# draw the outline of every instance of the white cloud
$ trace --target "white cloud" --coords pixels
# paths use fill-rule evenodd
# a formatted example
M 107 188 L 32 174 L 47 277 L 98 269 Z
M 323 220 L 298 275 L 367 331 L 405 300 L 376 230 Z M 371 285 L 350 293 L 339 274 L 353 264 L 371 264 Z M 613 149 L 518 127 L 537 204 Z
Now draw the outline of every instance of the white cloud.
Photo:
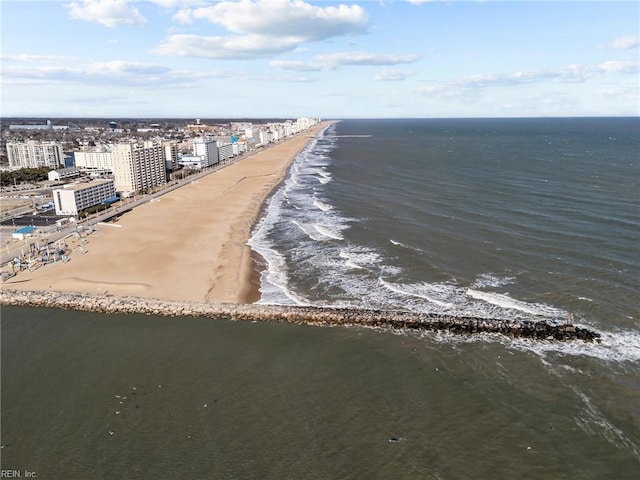
M 629 49 L 638 48 L 640 43 L 637 35 L 628 35 L 616 39 L 610 44 L 606 47 L 613 49 Z
M 413 73 L 411 72 L 402 71 L 396 70 L 386 69 L 377 73 L 374 77 L 374 81 L 401 81 L 405 79 Z
M 112 86 L 121 85 L 156 85 L 182 83 L 193 80 L 198 77 L 188 73 L 176 72 L 167 67 L 155 64 L 123 61 L 112 61 L 108 62 L 97 62 L 71 66 L 67 65 L 55 66 L 37 64 L 14 66 L 5 66 L 2 70 L 3 81 L 13 84 L 22 83 L 26 81 L 36 82 L 41 81 L 54 82 L 81 83 L 85 85 L 107 83 Z
M 596 69 L 601 72 L 610 73 L 616 73 L 631 74 L 636 73 L 639 71 L 637 63 L 630 62 L 616 61 L 607 61 L 597 66 Z
M 293 50 L 297 45 L 296 40 L 286 39 L 271 39 L 256 35 L 252 35 L 233 37 L 211 37 L 183 34 L 170 36 L 161 44 L 151 51 L 159 55 L 172 55 L 192 57 L 201 57 L 215 59 L 248 59 L 272 56 L 278 54 Z
M 638 94 L 638 87 L 634 84 L 629 85 L 621 85 L 613 87 L 609 87 L 600 89 L 597 93 L 604 97 L 620 97 L 624 96 L 632 98 L 637 98 Z
M 202 5 L 204 2 L 204 0 L 146 0 L 152 3 L 156 4 L 164 8 L 173 8 L 180 7 L 185 8 L 191 6 Z
M 329 70 L 333 68 L 326 64 L 315 62 L 291 61 L 284 61 L 276 60 L 269 63 L 270 67 L 271 66 L 282 70 L 304 72 Z
M 394 55 L 392 54 L 377 54 L 365 52 L 340 52 L 330 54 L 316 55 L 313 60 L 308 62 L 296 61 L 274 61 L 270 62 L 270 66 L 284 70 L 297 71 L 321 71 L 334 70 L 341 66 L 381 66 L 402 64 L 415 62 L 420 58 L 419 55 L 413 54 Z
M 71 61 L 78 60 L 74 57 L 65 56 L 57 55 L 44 55 L 22 54 L 17 55 L 1 55 L 0 58 L 2 61 L 19 62 L 50 62 Z
M 631 62 L 608 61 L 597 65 L 586 65 L 574 64 L 555 69 L 545 69 L 534 71 L 521 71 L 511 74 L 493 74 L 475 75 L 421 87 L 418 92 L 425 94 L 433 94 L 441 96 L 457 96 L 474 89 L 478 89 L 496 86 L 512 86 L 549 81 L 560 83 L 582 83 L 599 76 L 611 74 L 637 74 L 639 70 L 639 64 Z
M 120 25 L 127 25 L 146 24 L 147 20 L 141 15 L 138 9 L 129 5 L 129 0 L 84 0 L 80 3 L 76 2 L 64 5 L 69 9 L 69 13 L 71 18 L 85 21 L 98 23 L 111 28 Z
M 192 9 L 181 10 L 174 17 L 177 21 L 186 22 L 203 19 L 222 26 L 234 33 L 249 35 L 253 34 L 269 37 L 293 37 L 303 41 L 316 41 L 347 34 L 362 33 L 366 30 L 369 22 L 368 16 L 362 7 L 355 5 L 343 5 L 324 7 L 315 6 L 300 0 L 241 0 L 237 2 L 224 1 L 211 6 Z
M 375 66 L 386 65 L 392 65 L 408 63 L 412 63 L 419 59 L 419 55 L 413 54 L 396 55 L 390 54 L 376 54 L 365 52 L 342 52 L 338 53 L 319 55 L 315 57 L 318 61 L 334 65 L 371 65 Z
M 160 65 L 133 62 L 119 61 L 112 61 L 108 62 L 99 62 L 90 64 L 87 69 L 87 73 L 99 75 L 156 75 L 168 73 L 170 68 Z
M 183 34 L 170 36 L 160 45 L 153 50 L 154 53 L 166 55 L 193 56 L 222 59 L 241 59 L 265 57 L 297 49 L 302 43 L 325 40 L 337 36 L 365 33 L 369 23 L 369 18 L 363 8 L 357 5 L 343 5 L 324 7 L 315 6 L 300 0 L 240 0 L 236 2 L 224 1 L 205 7 L 181 9 L 172 18 L 179 23 L 190 23 L 201 20 L 223 27 L 236 36 L 200 36 Z

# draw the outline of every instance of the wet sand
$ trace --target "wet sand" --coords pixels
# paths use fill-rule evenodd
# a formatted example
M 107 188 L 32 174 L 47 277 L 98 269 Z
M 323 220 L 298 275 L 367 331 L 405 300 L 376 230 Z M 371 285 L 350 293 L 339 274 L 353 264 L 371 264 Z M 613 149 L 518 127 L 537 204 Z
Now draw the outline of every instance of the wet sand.
M 68 262 L 45 265 L 31 272 L 24 271 L 5 283 L 3 288 L 119 295 L 133 295 L 139 297 L 181 301 L 247 303 L 259 299 L 259 281 L 255 254 L 247 244 L 253 226 L 259 217 L 264 202 L 285 177 L 288 168 L 296 156 L 327 123 L 323 123 L 310 129 L 298 136 L 284 141 L 125 213 L 114 225 L 105 225 L 88 237 L 82 254 L 78 248 Z

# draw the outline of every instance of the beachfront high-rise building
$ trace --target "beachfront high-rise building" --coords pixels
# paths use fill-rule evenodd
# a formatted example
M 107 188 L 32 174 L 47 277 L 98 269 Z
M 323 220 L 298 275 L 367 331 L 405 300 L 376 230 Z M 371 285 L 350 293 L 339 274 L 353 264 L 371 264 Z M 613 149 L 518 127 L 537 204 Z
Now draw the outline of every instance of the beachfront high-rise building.
M 180 152 L 179 146 L 177 142 L 173 141 L 167 141 L 162 143 L 163 147 L 165 151 L 165 159 L 166 163 L 165 166 L 166 170 L 173 171 L 178 169 L 178 160 Z
M 198 156 L 202 156 L 204 161 L 203 166 L 210 166 L 219 163 L 219 159 L 217 143 L 215 140 L 205 138 L 201 138 L 194 141 L 193 146 L 193 154 Z
M 234 144 L 230 143 L 226 143 L 224 144 L 219 144 L 218 147 L 218 154 L 220 161 L 222 161 L 234 156 Z
M 97 180 L 92 182 L 66 185 L 64 188 L 53 190 L 53 196 L 56 215 L 76 215 L 81 211 L 92 206 L 101 204 L 106 200 L 113 199 L 116 194 L 114 186 L 114 180 Z
M 7 142 L 6 147 L 9 164 L 11 167 L 24 168 L 35 168 L 44 167 L 54 169 L 64 166 L 64 156 L 61 145 L 57 142 L 47 141 L 28 140 L 24 142 Z
M 80 170 L 87 173 L 101 173 L 109 174 L 113 172 L 113 156 L 110 148 L 105 146 L 100 146 L 88 151 L 82 151 L 74 152 L 74 165 Z
M 302 131 L 307 129 L 319 123 L 320 120 L 317 118 L 301 117 L 303 118 L 298 118 L 296 122 L 298 125 L 298 131 Z
M 258 143 L 259 144 L 265 145 L 269 143 L 273 140 L 273 137 L 270 131 L 264 128 L 261 128 L 256 132 L 255 128 L 254 131 L 254 137 Z M 257 132 L 257 136 L 256 135 Z
M 113 170 L 116 190 L 126 196 L 134 193 L 147 190 L 166 182 L 165 157 L 165 150 L 162 145 L 146 142 L 142 145 L 133 143 L 116 145 L 112 151 L 113 157 Z

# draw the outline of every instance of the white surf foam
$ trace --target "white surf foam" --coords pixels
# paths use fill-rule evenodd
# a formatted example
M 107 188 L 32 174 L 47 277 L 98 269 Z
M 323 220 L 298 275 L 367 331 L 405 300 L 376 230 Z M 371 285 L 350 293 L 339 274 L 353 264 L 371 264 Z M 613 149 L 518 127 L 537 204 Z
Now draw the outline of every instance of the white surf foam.
M 350 268 L 359 269 L 363 270 L 366 268 L 356 263 L 350 255 L 343 249 L 341 249 L 339 254 L 340 258 L 342 258 L 346 260 L 345 264 Z
M 321 201 L 314 197 L 313 204 L 315 207 L 325 212 L 331 210 L 333 207 Z
M 320 233 L 317 229 L 312 226 L 304 225 L 296 220 L 293 220 L 292 223 L 294 224 L 311 239 L 315 241 L 321 241 L 325 239 L 325 236 Z
M 449 308 L 455 307 L 454 305 L 434 298 L 428 294 L 425 288 L 421 289 L 416 285 L 404 285 L 400 286 L 386 281 L 380 277 L 379 281 L 384 287 L 396 293 L 423 299 L 440 307 Z M 425 287 L 425 285 L 421 286 Z
M 396 246 L 409 250 L 416 251 L 414 252 L 424 253 L 424 250 L 421 249 L 416 247 L 411 246 L 395 240 L 391 239 L 390 238 L 390 243 L 391 243 Z
M 326 237 L 331 238 L 337 240 L 343 240 L 343 236 L 337 231 L 336 230 L 323 225 L 315 224 L 314 227 L 320 234 Z
M 576 356 L 584 356 L 608 362 L 613 362 L 623 364 L 630 364 L 635 370 L 640 360 L 640 332 L 628 331 L 609 332 L 596 329 L 601 335 L 600 343 L 587 343 L 579 341 L 573 342 L 543 342 L 521 339 L 513 340 L 512 346 L 521 350 L 526 350 L 534 352 L 542 357 L 556 355 L 571 357 Z M 594 329 L 591 325 L 575 324 L 580 327 Z
M 516 310 L 536 316 L 559 317 L 565 317 L 568 312 L 546 305 L 529 303 L 515 299 L 505 294 L 501 294 L 492 292 L 484 292 L 469 288 L 466 292 L 470 297 L 507 309 Z
M 640 448 L 631 440 L 627 437 L 625 433 L 610 423 L 607 419 L 591 401 L 588 396 L 581 391 L 576 387 L 571 387 L 574 391 L 581 399 L 585 407 L 581 409 L 582 413 L 581 417 L 574 417 L 576 424 L 582 428 L 585 432 L 595 435 L 601 435 L 610 443 L 619 448 L 628 448 L 632 450 L 636 458 L 640 459 Z
M 496 288 L 515 283 L 515 277 L 500 277 L 491 273 L 483 273 L 477 277 L 472 285 L 473 289 L 492 287 Z

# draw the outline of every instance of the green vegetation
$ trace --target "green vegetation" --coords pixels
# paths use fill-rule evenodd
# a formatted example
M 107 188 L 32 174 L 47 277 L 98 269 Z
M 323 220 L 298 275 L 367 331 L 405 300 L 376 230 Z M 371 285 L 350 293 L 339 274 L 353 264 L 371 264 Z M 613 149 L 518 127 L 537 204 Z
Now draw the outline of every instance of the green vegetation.
M 22 183 L 30 183 L 48 180 L 48 172 L 52 169 L 45 167 L 40 167 L 38 168 L 26 168 L 10 171 L 2 171 L 0 174 L 0 184 L 3 186 L 7 186 L 16 185 Z
M 100 205 L 95 205 L 86 209 L 83 210 L 78 213 L 78 217 L 79 219 L 83 219 L 90 215 L 107 209 L 110 208 L 110 204 L 98 204 Z

